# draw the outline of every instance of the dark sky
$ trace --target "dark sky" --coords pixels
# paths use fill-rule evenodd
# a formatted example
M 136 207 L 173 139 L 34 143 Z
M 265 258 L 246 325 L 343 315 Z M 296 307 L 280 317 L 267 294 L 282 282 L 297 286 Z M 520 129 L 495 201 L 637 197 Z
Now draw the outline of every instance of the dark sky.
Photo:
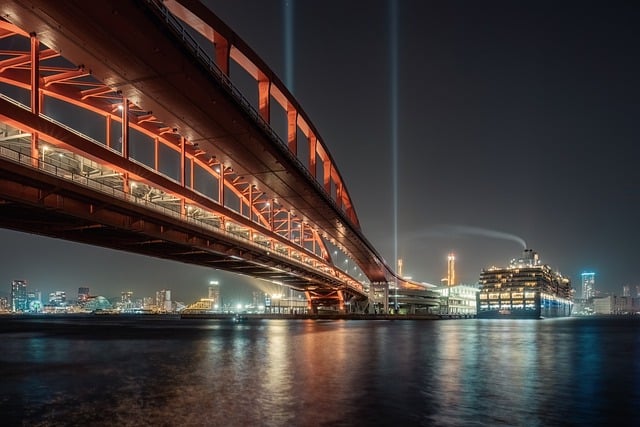
M 459 281 L 473 284 L 483 266 L 504 264 L 523 250 L 520 240 L 540 253 L 543 261 L 578 283 L 581 271 L 595 271 L 597 289 L 621 294 L 622 285 L 640 285 L 635 263 L 639 233 L 640 184 L 638 136 L 640 52 L 640 8 L 631 2 L 398 1 L 396 24 L 392 23 L 390 1 L 247 1 L 204 1 L 287 82 L 330 150 L 346 182 L 365 234 L 387 261 L 393 264 L 396 252 L 404 261 L 404 274 L 437 285 L 446 274 L 446 255 L 452 250 L 456 255 Z M 172 287 L 175 299 L 189 301 L 203 295 L 209 280 L 220 279 L 228 299 L 252 281 L 217 271 L 0 230 L 0 238 L 7 241 L 0 266 L 3 282 L 22 277 L 46 291 L 58 285 L 74 293 L 84 283 L 107 297 L 130 287 L 141 297 L 163 287 Z M 286 31 L 286 10 L 292 12 L 291 32 Z

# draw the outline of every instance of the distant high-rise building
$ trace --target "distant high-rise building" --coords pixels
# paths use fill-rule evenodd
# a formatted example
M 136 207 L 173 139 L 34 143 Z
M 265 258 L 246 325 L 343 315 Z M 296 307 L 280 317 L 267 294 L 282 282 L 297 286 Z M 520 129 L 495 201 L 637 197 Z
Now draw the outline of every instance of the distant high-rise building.
M 220 294 L 220 286 L 218 281 L 210 281 L 208 289 L 208 299 L 212 300 L 212 304 L 215 309 L 215 306 L 221 307 Z
M 90 293 L 89 287 L 79 287 L 78 289 L 77 302 L 80 304 L 84 303 L 88 300 Z
M 23 280 L 13 280 L 11 286 L 10 301 L 11 311 L 16 312 L 24 312 L 28 311 L 27 281 Z
M 133 308 L 133 292 L 131 291 L 124 291 L 122 292 L 121 293 L 120 308 L 124 310 Z
M 449 253 L 447 259 L 447 282 L 448 286 L 453 286 L 456 284 L 455 281 L 455 256 L 453 253 Z
M 630 286 L 628 285 L 623 285 L 623 289 L 622 296 L 626 297 L 630 297 L 631 295 Z
M 159 310 L 166 311 L 171 311 L 172 307 L 171 296 L 171 291 L 169 290 L 163 289 L 156 292 L 156 305 Z
M 42 309 L 41 292 L 37 290 L 31 292 L 27 292 L 27 306 L 29 312 L 40 312 Z
M 593 298 L 596 294 L 595 285 L 595 273 L 591 272 L 584 272 L 581 274 L 582 284 L 582 298 L 585 299 Z
M 125 304 L 130 303 L 132 302 L 133 292 L 131 291 L 125 291 L 121 292 L 121 303 Z

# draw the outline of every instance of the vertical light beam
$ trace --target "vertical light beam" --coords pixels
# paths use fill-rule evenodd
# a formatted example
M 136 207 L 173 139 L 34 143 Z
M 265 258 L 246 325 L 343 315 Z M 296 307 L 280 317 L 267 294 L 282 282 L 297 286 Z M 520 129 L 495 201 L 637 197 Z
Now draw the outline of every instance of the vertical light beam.
M 285 69 L 285 83 L 288 89 L 292 93 L 294 93 L 294 71 L 293 67 L 294 61 L 293 54 L 294 56 L 294 26 L 293 22 L 294 16 L 294 0 L 283 0 L 283 8 L 285 29 L 284 34 Z
M 394 267 L 397 263 L 398 259 L 398 6 L 396 0 L 389 0 L 390 38 L 389 36 L 390 84 L 390 102 L 391 106 L 390 110 L 392 153 L 392 181 L 393 203 L 393 228 L 394 250 Z M 398 284 L 396 278 L 395 303 L 395 307 L 396 313 L 398 308 L 397 293 Z

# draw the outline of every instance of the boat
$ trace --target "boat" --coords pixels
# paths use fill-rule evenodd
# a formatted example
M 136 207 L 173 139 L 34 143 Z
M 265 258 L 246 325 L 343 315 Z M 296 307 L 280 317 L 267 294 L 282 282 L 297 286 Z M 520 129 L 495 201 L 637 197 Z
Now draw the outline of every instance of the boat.
M 477 319 L 512 319 L 516 318 L 531 319 L 562 317 L 569 317 L 573 306 L 572 297 L 572 290 L 570 280 L 541 262 L 539 255 L 531 249 L 525 249 L 522 257 L 511 260 L 507 267 L 492 267 L 482 270 L 479 278 L 480 290 L 476 296 L 477 310 Z

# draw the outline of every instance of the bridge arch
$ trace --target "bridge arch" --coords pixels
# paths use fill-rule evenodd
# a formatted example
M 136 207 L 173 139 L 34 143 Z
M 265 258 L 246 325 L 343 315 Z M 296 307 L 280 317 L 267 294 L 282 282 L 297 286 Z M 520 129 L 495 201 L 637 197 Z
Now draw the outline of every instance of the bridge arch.
M 83 6 L 60 5 L 52 10 L 50 2 L 34 0 L 27 4 L 14 0 L 3 11 L 8 20 L 0 24 L 2 38 L 19 37 L 22 48 L 0 54 L 1 117 L 12 133 L 7 141 L 20 141 L 23 146 L 3 147 L 29 162 L 34 170 L 67 174 L 84 183 L 111 183 L 120 198 L 147 206 L 154 204 L 179 217 L 173 226 L 181 230 L 171 243 L 214 258 L 220 268 L 245 268 L 272 281 L 285 277 L 290 287 L 307 290 L 309 299 L 331 296 L 344 302 L 345 294 L 366 296 L 365 282 L 336 266 L 331 254 L 336 247 L 348 256 L 368 280 L 382 282 L 395 275 L 364 237 L 344 182 L 316 129 L 290 93 L 262 61 L 231 31 L 197 1 L 139 1 Z M 50 102 L 60 102 L 101 118 L 99 138 L 92 138 L 46 115 Z M 258 108 L 254 111 L 229 80 L 229 61 L 235 61 L 255 79 L 258 91 Z M 215 62 L 205 56 L 172 13 L 182 14 L 183 23 L 191 21 L 210 40 Z M 270 127 L 271 105 L 276 105 L 287 115 L 287 140 L 282 142 Z M 81 160 L 91 176 L 75 175 L 63 167 L 72 159 Z M 128 44 L 116 39 L 127 32 L 149 34 L 140 43 Z M 127 213 L 114 212 L 122 222 L 139 223 L 137 209 L 127 208 Z M 307 163 L 300 164 L 298 133 L 306 138 Z M 184 223 L 194 224 L 215 234 L 217 242 L 201 231 L 186 230 Z M 144 141 L 148 160 L 136 158 L 139 141 Z M 158 222 L 152 232 L 162 234 L 166 227 Z M 62 155 L 65 163 L 52 161 L 51 154 Z M 165 62 L 167 56 L 178 57 L 177 64 Z M 201 175 L 210 184 L 203 189 L 199 184 Z M 131 64 L 124 58 L 144 58 Z M 166 166 L 168 160 L 177 173 Z M 81 208 L 95 209 L 91 203 Z M 47 151 L 44 143 L 55 147 Z M 45 190 L 56 193 L 55 186 Z

